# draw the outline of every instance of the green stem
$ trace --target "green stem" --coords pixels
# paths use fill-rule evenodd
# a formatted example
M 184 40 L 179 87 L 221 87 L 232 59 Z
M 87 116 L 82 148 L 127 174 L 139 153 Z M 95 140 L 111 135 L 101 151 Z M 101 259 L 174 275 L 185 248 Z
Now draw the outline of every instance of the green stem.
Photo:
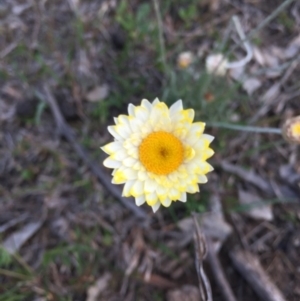
M 5 275 L 3 276 L 11 277 L 23 280 L 27 280 L 29 279 L 27 275 L 20 274 L 15 272 L 3 269 L 0 268 L 0 275 Z
M 153 0 L 156 17 L 158 26 L 158 30 L 160 47 L 160 52 L 161 60 L 163 64 L 164 68 L 164 71 L 167 72 L 167 68 L 166 55 L 164 39 L 163 34 L 163 24 L 160 11 L 159 6 L 158 0 Z
M 224 128 L 234 130 L 247 132 L 262 133 L 269 133 L 282 135 L 282 133 L 281 129 L 275 128 L 260 127 L 248 126 L 234 124 L 230 124 L 219 122 L 210 122 L 212 123 L 207 123 L 207 126 L 211 127 Z

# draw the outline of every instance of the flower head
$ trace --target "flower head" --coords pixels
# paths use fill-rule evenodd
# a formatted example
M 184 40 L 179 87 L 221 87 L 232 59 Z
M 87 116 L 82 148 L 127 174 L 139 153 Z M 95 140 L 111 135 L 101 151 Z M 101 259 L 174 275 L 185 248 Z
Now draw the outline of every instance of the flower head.
M 198 183 L 206 183 L 208 178 L 204 175 L 213 170 L 212 166 L 205 161 L 215 153 L 208 147 L 214 138 L 207 134 L 203 134 L 205 123 L 201 122 L 193 123 L 194 115 L 194 109 L 184 110 L 180 99 L 169 108 L 157 99 L 152 103 L 144 99 L 139 107 L 129 104 L 128 111 L 129 115 L 121 115 L 114 120 L 116 125 L 108 127 L 108 131 L 115 137 L 114 141 L 101 148 L 110 156 L 104 162 L 105 167 L 114 168 L 112 183 L 117 184 L 124 184 L 123 193 L 125 197 L 133 196 L 138 207 L 146 202 L 156 212 L 161 205 L 168 207 L 174 201 L 186 202 L 186 193 L 194 193 L 199 191 Z
M 300 116 L 298 116 L 291 118 L 287 119 L 282 128 L 282 132 L 285 139 L 289 142 L 299 144 L 300 142 Z
M 228 63 L 228 60 L 222 55 L 224 54 L 211 54 L 213 55 L 209 55 L 206 59 L 206 69 L 209 74 L 212 74 L 218 76 L 224 76 L 226 73 L 226 67 Z
M 180 53 L 177 59 L 177 66 L 181 69 L 185 69 L 187 68 L 192 64 L 193 60 L 193 53 L 189 51 L 184 52 Z

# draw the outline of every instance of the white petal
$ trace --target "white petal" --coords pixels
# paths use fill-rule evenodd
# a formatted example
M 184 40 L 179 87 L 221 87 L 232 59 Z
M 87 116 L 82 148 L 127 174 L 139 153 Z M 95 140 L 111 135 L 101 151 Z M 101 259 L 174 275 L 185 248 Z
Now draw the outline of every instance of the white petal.
M 145 203 L 146 199 L 145 201 L 145 196 L 143 195 L 136 197 L 135 200 L 136 205 L 139 206 Z
M 154 106 L 159 103 L 160 103 L 159 99 L 157 98 L 156 97 L 152 104 L 152 106 Z
M 134 114 L 134 110 L 135 106 L 134 105 L 130 103 L 128 106 L 128 112 L 130 116 L 136 116 Z
M 121 137 L 125 139 L 128 138 L 129 138 L 130 134 L 132 133 L 131 129 L 129 125 L 121 124 L 116 126 L 115 125 L 115 130 Z
M 179 201 L 184 202 L 188 201 L 187 200 L 187 196 L 185 192 L 181 193 L 181 195 Z
M 141 103 L 141 106 L 147 109 L 148 109 L 149 112 L 152 108 L 152 104 L 146 99 L 143 99 Z
M 169 180 L 173 182 L 174 183 L 176 183 L 178 180 L 178 176 L 176 171 L 171 173 L 168 175 Z
M 127 154 L 126 150 L 122 149 L 118 151 L 117 151 L 111 155 L 111 158 L 118 161 L 121 161 L 128 157 L 128 152 Z
M 157 183 L 157 182 L 152 179 L 149 178 L 145 180 L 144 189 L 145 189 L 145 193 L 151 193 L 155 190 L 156 190 L 158 184 Z
M 144 122 L 148 120 L 149 116 L 149 111 L 145 108 L 141 106 L 136 106 L 138 107 L 135 107 L 134 111 L 136 118 L 137 118 L 141 121 L 145 121 Z
M 171 116 L 177 112 L 184 109 L 183 108 L 182 100 L 181 99 L 177 101 L 170 107 L 170 114 Z
M 210 144 L 214 139 L 214 136 L 208 134 L 204 134 L 201 136 L 209 141 Z
M 104 166 L 108 168 L 117 168 L 121 166 L 123 164 L 119 161 L 115 160 L 110 157 L 109 157 L 105 159 L 103 163 Z
M 174 201 L 179 199 L 181 195 L 179 191 L 178 190 L 178 189 L 171 187 L 173 188 L 169 189 L 168 195 L 171 200 L 175 200 Z
M 139 158 L 138 149 L 135 147 L 131 147 L 131 148 L 127 150 L 127 154 L 131 157 L 135 159 L 138 159 Z
M 161 204 L 159 201 L 157 203 L 152 206 L 151 206 L 154 213 L 158 210 Z
M 123 140 L 122 136 L 115 130 L 115 126 L 108 126 L 108 130 L 110 134 L 118 140 Z
M 196 176 L 198 177 L 198 183 L 205 184 L 203 183 L 207 183 L 207 181 L 208 181 L 206 176 L 204 175 L 200 175 Z
M 146 171 L 140 171 L 142 170 L 138 171 L 138 179 L 141 181 L 146 181 L 144 180 L 148 179 L 148 175 Z
M 148 123 L 144 123 L 142 127 L 139 130 L 141 134 L 142 139 L 148 136 L 152 131 L 153 130 L 151 124 L 147 122 Z
M 197 142 L 201 140 L 204 141 L 203 136 L 204 136 L 203 133 L 205 127 L 205 123 L 201 122 L 195 122 L 197 123 L 193 123 L 189 129 L 185 137 L 186 141 L 189 145 L 193 145 L 197 143 Z
M 138 180 L 136 180 L 131 188 L 130 193 L 135 197 L 142 195 L 144 191 L 144 183 Z
M 118 141 L 113 142 L 109 143 L 102 147 L 101 148 L 104 152 L 110 155 L 115 152 L 123 148 L 122 145 L 122 143 Z
M 117 119 L 118 123 L 119 124 L 123 125 L 127 125 L 128 126 L 130 122 L 130 117 L 126 115 L 119 115 Z
M 128 180 L 136 180 L 137 178 L 137 172 L 134 170 L 130 168 L 124 168 L 124 170 L 122 170 L 124 174 Z
M 115 184 L 122 184 L 126 183 L 127 180 L 124 174 L 121 170 L 117 169 L 119 170 L 115 170 L 114 175 L 112 179 L 112 183 Z
M 197 168 L 200 172 L 198 173 L 205 174 L 214 170 L 214 169 L 209 163 L 205 162 L 197 162 Z
M 153 192 L 145 195 L 146 201 L 149 206 L 153 206 L 158 200 L 158 198 L 156 193 L 155 191 Z
M 188 184 L 186 187 L 186 191 L 189 193 L 195 193 L 200 191 L 199 188 L 200 187 L 196 184 Z
M 124 159 L 122 163 L 123 163 L 124 166 L 129 167 L 133 167 L 135 163 L 136 165 L 137 161 L 137 160 L 131 157 L 127 157 L 129 158 Z
M 162 205 L 166 207 L 169 207 L 171 205 L 172 201 L 170 198 L 165 198 L 165 199 L 161 201 Z
M 137 171 L 141 170 L 142 165 L 141 164 L 137 159 L 135 163 L 135 164 L 131 167 Z
M 208 145 L 208 141 L 202 138 L 202 136 L 196 141 L 197 142 L 193 144 L 193 148 L 198 152 L 202 152 L 200 151 L 207 149 Z M 193 143 L 192 140 L 189 139 L 188 143 L 191 144 Z
M 122 194 L 122 196 L 127 197 L 131 196 L 130 195 L 130 191 L 132 187 L 135 182 L 135 180 L 130 180 L 126 182 L 123 189 Z
M 142 120 L 135 118 L 131 120 L 130 123 L 130 127 L 132 131 L 132 132 L 137 133 L 135 132 L 140 132 L 145 122 Z
M 168 189 L 160 185 L 158 185 L 156 191 L 158 196 L 160 200 L 162 200 L 167 197 L 168 191 Z

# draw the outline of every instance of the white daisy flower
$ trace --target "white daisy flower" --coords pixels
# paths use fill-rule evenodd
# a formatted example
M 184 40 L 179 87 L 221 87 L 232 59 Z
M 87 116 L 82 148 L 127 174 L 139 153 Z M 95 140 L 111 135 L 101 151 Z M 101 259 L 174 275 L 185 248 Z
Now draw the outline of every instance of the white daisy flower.
M 180 99 L 169 108 L 157 99 L 151 104 L 148 100 L 143 99 L 140 106 L 128 105 L 128 115 L 121 115 L 114 119 L 116 124 L 108 127 L 108 131 L 113 135 L 114 141 L 101 148 L 110 156 L 104 162 L 104 166 L 114 169 L 112 183 L 117 184 L 124 184 L 123 193 L 125 197 L 133 196 L 137 206 L 147 203 L 156 212 L 160 206 L 169 207 L 172 201 L 186 202 L 186 193 L 194 193 L 199 192 L 198 183 L 206 183 L 208 178 L 204 175 L 213 170 L 212 166 L 205 161 L 215 153 L 209 146 L 214 137 L 203 133 L 206 124 L 202 122 L 193 123 L 194 115 L 194 109 L 184 110 Z

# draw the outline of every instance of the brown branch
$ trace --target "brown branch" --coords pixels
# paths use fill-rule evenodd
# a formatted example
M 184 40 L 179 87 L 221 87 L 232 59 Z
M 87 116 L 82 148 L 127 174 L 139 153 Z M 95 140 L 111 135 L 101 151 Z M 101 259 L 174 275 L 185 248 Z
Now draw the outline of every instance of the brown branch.
M 249 252 L 239 249 L 241 250 L 235 250 L 230 252 L 230 257 L 235 267 L 246 280 L 253 289 L 262 300 L 267 301 L 286 301 L 282 294 L 265 272 L 258 259 L 258 258 Z
M 210 265 L 215 279 L 220 289 L 223 296 L 226 301 L 237 301 L 236 297 L 235 297 L 231 288 L 227 280 L 225 275 L 221 264 L 215 250 L 214 251 L 212 247 L 212 243 L 209 239 L 207 242 L 208 246 L 208 261 Z
M 45 97 L 38 92 L 37 93 L 41 99 L 45 100 L 49 105 L 56 123 L 57 128 L 60 134 L 61 135 L 66 138 L 68 142 L 72 145 L 78 155 L 89 168 L 102 184 L 110 193 L 114 197 L 120 201 L 124 206 L 135 214 L 139 218 L 148 219 L 147 213 L 143 210 L 135 205 L 132 201 L 121 196 L 121 192 L 116 186 L 111 183 L 110 179 L 102 169 L 96 163 L 92 161 L 88 154 L 82 146 L 77 142 L 73 129 L 65 122 L 64 118 L 61 113 L 59 107 L 48 86 L 44 85 Z
M 199 224 L 197 220 L 196 214 L 193 214 L 194 223 L 195 227 L 194 239 L 195 251 L 195 261 L 196 269 L 198 276 L 199 284 L 200 296 L 201 300 L 199 301 L 213 301 L 211 288 L 209 280 L 204 271 L 203 266 L 203 262 L 207 255 L 207 246 L 204 234 L 203 233 L 200 228 Z
M 254 185 L 263 191 L 271 195 L 275 194 L 274 193 L 272 187 L 268 181 L 264 179 L 259 175 L 255 173 L 252 171 L 248 171 L 236 165 L 229 163 L 228 162 L 223 160 L 220 165 L 221 168 L 225 171 L 233 174 L 250 183 Z

